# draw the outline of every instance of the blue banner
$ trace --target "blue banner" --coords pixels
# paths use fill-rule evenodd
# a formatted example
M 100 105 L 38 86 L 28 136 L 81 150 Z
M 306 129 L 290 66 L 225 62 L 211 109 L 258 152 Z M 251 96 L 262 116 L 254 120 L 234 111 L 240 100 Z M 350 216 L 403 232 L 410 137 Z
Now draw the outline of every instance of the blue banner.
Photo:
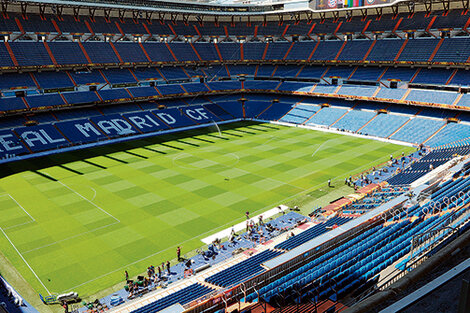
M 54 126 L 49 124 L 44 124 L 46 125 L 41 125 L 17 128 L 13 130 L 19 135 L 22 140 L 31 150 L 35 152 L 58 148 L 68 146 L 70 145 L 68 141 L 64 138 Z
M 29 152 L 24 145 L 20 141 L 17 136 L 10 131 L 5 130 L 0 132 L 0 159 L 9 158 L 19 155 L 24 154 Z
M 137 129 L 132 126 L 125 118 L 118 114 L 110 114 L 112 115 L 90 117 L 90 120 L 102 130 L 104 134 L 105 134 L 109 137 L 116 137 L 136 134 L 139 133 Z
M 153 114 L 149 112 L 135 112 L 131 113 L 127 113 L 122 115 L 132 123 L 134 127 L 145 133 L 155 131 L 162 130 L 170 128 L 165 124 Z
M 68 121 L 56 123 L 55 126 L 71 141 L 75 144 L 87 143 L 94 142 L 101 140 L 107 139 L 107 136 L 102 133 L 93 123 L 86 119 L 80 119 L 78 120 Z

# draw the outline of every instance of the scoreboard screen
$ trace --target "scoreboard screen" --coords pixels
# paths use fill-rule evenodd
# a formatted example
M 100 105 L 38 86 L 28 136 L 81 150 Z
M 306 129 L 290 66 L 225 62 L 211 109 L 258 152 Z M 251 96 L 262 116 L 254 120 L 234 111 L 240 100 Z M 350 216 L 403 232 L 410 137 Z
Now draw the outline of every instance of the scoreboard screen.
M 338 9 L 347 8 L 353 8 L 366 6 L 379 5 L 390 4 L 397 1 L 395 0 L 316 0 L 316 10 Z

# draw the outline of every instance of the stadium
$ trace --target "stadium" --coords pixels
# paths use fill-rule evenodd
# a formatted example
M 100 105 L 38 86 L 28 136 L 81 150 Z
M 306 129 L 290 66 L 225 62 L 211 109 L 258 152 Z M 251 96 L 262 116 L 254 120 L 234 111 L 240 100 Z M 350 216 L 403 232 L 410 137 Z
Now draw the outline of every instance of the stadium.
M 0 313 L 73 312 L 163 312 L 167 313 L 280 312 L 470 312 L 470 238 L 470 17 L 468 0 L 254 0 L 126 0 L 2 0 L 0 32 Z

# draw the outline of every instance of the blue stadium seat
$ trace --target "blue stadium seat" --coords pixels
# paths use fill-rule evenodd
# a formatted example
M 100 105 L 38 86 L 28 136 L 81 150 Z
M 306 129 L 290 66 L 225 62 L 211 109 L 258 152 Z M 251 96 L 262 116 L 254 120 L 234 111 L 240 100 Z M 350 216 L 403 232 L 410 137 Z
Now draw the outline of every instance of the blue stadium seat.
M 338 121 L 331 126 L 335 128 L 347 130 L 353 132 L 355 132 L 365 125 L 368 122 L 376 115 L 376 112 L 370 111 L 352 110 L 343 117 Z
M 87 64 L 89 63 L 86 58 L 78 43 L 74 42 L 62 41 L 52 41 L 47 43 L 54 57 L 58 64 L 68 65 L 73 64 Z
M 112 47 L 109 43 L 105 42 L 94 42 L 88 41 L 82 43 L 83 46 L 87 54 L 90 58 L 93 63 L 101 64 L 114 63 L 120 63 L 120 62 Z
M 305 124 L 308 125 L 319 125 L 328 126 L 332 124 L 347 112 L 347 109 L 328 107 L 324 107 L 314 116 Z
M 40 87 L 43 89 L 47 89 L 68 88 L 74 88 L 74 83 L 70 79 L 68 75 L 64 72 L 37 72 L 33 74 Z
M 33 66 L 54 65 L 47 51 L 43 42 L 21 41 L 16 41 L 14 42 L 10 42 L 9 44 L 14 55 L 20 66 Z
M 378 116 L 363 128 L 359 131 L 363 134 L 380 137 L 387 138 L 395 131 L 407 121 L 409 120 L 409 117 L 400 115 L 390 114 L 379 114 Z
M 178 303 L 184 305 L 201 297 L 213 291 L 213 289 L 209 287 L 196 283 L 175 292 L 158 300 L 153 302 L 131 312 L 134 313 L 145 313 L 158 312 L 166 308 Z
M 8 98 L 0 98 L 0 111 L 4 112 L 9 111 L 23 110 L 27 109 L 27 107 L 22 97 L 10 97 Z
M 206 278 L 205 281 L 221 287 L 228 287 L 239 283 L 249 278 L 266 270 L 260 265 L 266 261 L 282 254 L 282 252 L 270 250 L 266 250 L 262 252 L 224 270 Z
M 29 96 L 25 98 L 30 108 L 52 107 L 57 106 L 65 105 L 65 104 L 63 100 L 59 94 L 45 94 L 43 95 L 39 95 Z
M 396 133 L 391 137 L 391 139 L 420 144 L 430 137 L 434 133 L 445 124 L 445 122 L 436 120 L 420 118 L 412 119 L 406 124 Z

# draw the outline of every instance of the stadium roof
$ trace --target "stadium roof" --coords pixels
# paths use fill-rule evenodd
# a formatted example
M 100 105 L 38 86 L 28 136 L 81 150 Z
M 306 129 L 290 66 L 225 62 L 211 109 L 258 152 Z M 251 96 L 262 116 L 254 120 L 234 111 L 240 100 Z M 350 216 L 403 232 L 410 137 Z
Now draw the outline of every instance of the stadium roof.
M 408 0 L 369 0 L 357 3 L 352 1 L 348 2 L 341 0 L 334 1 L 322 0 L 18 0 L 14 3 L 25 3 L 35 5 L 44 5 L 70 7 L 75 7 L 80 6 L 92 8 L 98 8 L 139 11 L 155 11 L 171 13 L 194 14 L 225 15 L 252 15 L 306 12 L 319 12 L 383 7 L 404 2 L 412 2 Z
M 208 14 L 233 15 L 235 14 L 248 15 L 252 15 L 280 13 L 284 13 L 309 10 L 309 0 L 261 0 L 255 1 L 221 0 L 121 0 L 25 0 L 19 0 L 18 3 L 26 3 L 34 5 L 51 5 L 68 6 L 73 7 L 80 6 L 94 8 L 102 8 L 147 11 L 158 11 L 171 13 Z

